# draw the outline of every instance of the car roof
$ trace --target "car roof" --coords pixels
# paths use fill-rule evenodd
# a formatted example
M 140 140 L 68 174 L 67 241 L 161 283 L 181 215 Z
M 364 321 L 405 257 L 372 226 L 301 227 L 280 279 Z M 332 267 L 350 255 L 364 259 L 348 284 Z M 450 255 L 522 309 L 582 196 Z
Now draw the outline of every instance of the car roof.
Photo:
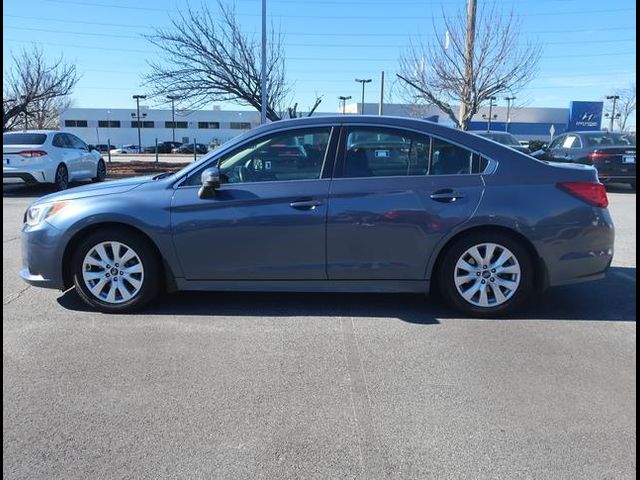
M 15 131 L 11 131 L 3 132 L 3 134 L 42 134 L 61 133 L 69 133 L 58 130 L 13 130 Z

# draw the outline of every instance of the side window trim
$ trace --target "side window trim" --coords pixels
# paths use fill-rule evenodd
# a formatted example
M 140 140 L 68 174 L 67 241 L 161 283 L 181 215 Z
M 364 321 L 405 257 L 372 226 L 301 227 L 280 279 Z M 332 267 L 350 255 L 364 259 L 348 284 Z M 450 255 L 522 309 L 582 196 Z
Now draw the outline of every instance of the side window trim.
M 331 179 L 333 172 L 333 166 L 335 162 L 335 155 L 340 127 L 340 124 L 322 124 L 318 125 L 310 125 L 305 127 L 291 128 L 266 132 L 262 135 L 249 138 L 231 149 L 214 158 L 210 158 L 201 166 L 189 172 L 176 181 L 173 188 L 199 188 L 201 185 L 189 185 L 188 182 L 190 178 L 201 175 L 201 172 L 208 168 L 215 166 L 225 157 L 231 155 L 245 148 L 250 144 L 270 136 L 291 132 L 316 129 L 329 129 L 329 140 L 321 168 L 319 177 L 315 179 L 289 180 L 280 180 L 272 181 L 278 183 L 296 181 L 314 181 Z M 245 182 L 237 185 L 263 183 L 271 183 L 266 181 L 260 182 Z

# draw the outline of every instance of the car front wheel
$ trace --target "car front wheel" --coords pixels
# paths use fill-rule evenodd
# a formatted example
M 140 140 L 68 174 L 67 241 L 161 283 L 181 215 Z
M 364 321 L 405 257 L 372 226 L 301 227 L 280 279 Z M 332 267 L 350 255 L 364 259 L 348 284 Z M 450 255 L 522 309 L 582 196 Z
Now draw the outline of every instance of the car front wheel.
M 54 185 L 55 183 L 56 190 L 60 191 L 65 190 L 69 187 L 69 177 L 67 168 L 64 164 L 60 164 L 57 168 L 55 174 Z
M 501 233 L 479 233 L 458 239 L 445 254 L 439 273 L 439 282 L 443 295 L 450 304 L 460 311 L 471 316 L 494 317 L 506 315 L 521 305 L 529 296 L 533 289 L 534 280 L 533 261 L 527 248 L 519 241 L 510 235 Z
M 109 313 L 126 312 L 142 307 L 157 295 L 160 285 L 161 270 L 158 258 L 146 239 L 138 234 L 109 229 L 93 233 L 80 242 L 73 259 L 73 280 L 77 292 L 84 302 L 98 310 Z
M 100 159 L 97 164 L 96 171 L 96 176 L 92 178 L 93 183 L 94 182 L 101 182 L 105 180 L 106 176 L 106 165 L 103 159 Z

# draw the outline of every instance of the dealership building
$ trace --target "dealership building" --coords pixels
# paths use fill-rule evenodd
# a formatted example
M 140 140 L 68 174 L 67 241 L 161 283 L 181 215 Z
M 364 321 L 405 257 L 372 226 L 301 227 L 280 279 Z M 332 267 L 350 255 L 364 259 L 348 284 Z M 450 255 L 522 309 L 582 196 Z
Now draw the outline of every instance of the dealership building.
M 245 110 L 241 111 L 223 110 L 217 107 L 207 110 L 196 110 L 192 111 L 151 108 L 140 106 L 140 133 L 142 146 L 152 146 L 155 142 L 172 141 L 209 144 L 215 141 L 222 143 L 260 124 L 260 115 L 258 111 Z M 492 107 L 491 112 L 484 106 L 472 119 L 470 130 L 484 130 L 509 131 L 521 140 L 541 139 L 548 140 L 553 136 L 567 131 L 571 121 L 570 117 L 576 114 L 575 105 L 587 103 L 594 112 L 589 115 L 591 129 L 599 129 L 602 116 L 602 102 L 575 102 L 568 108 L 518 108 Z M 107 144 L 118 146 L 138 143 L 138 119 L 136 109 L 82 108 L 71 108 L 60 114 L 60 127 L 93 144 Z M 451 120 L 435 106 L 396 104 L 385 104 L 383 115 L 404 116 L 425 119 L 452 126 Z M 360 114 L 363 106 L 359 103 L 345 105 L 345 115 Z M 378 115 L 379 104 L 365 103 L 363 113 Z M 334 115 L 336 112 L 319 112 L 314 115 Z

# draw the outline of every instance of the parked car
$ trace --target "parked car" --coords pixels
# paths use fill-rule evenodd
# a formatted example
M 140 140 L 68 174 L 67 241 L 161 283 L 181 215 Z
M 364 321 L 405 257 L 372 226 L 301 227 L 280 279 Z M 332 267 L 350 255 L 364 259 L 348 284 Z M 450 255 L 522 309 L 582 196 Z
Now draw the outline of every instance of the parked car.
M 90 149 L 92 147 L 96 149 L 98 152 L 103 153 L 108 153 L 112 148 L 107 144 L 98 144 L 94 145 L 89 145 Z
M 543 162 L 487 139 L 423 120 L 377 116 L 328 116 L 279 121 L 258 127 L 234 139 L 177 172 L 111 182 L 97 187 L 82 187 L 41 198 L 28 207 L 23 228 L 24 264 L 21 275 L 28 284 L 64 290 L 72 287 L 89 306 L 107 312 L 129 311 L 151 301 L 162 291 L 189 290 L 409 292 L 438 294 L 467 315 L 491 317 L 508 314 L 545 287 L 602 278 L 612 261 L 614 234 L 606 192 L 593 167 Z M 323 162 L 298 165 L 285 158 L 272 156 L 272 145 L 293 144 L 293 140 L 321 150 Z
M 140 149 L 139 149 L 138 145 L 128 144 L 130 145 L 124 145 L 120 147 L 112 149 L 110 153 L 113 154 L 135 154 L 140 153 Z
M 193 154 L 194 150 L 194 147 L 193 143 L 186 143 L 179 146 L 171 150 L 172 153 L 187 154 Z M 203 144 L 197 143 L 196 146 L 196 154 L 204 154 L 208 152 L 208 146 Z
M 604 183 L 610 182 L 627 183 L 635 190 L 636 186 L 636 138 L 628 134 L 603 131 L 588 131 L 584 132 L 568 132 L 557 137 L 547 146 L 533 153 L 534 157 L 544 160 L 556 162 L 566 162 L 592 165 L 597 169 L 599 180 Z
M 32 184 L 47 183 L 54 184 L 58 190 L 67 189 L 71 181 L 91 180 L 96 181 L 102 181 L 106 176 L 106 165 L 99 152 L 89 147 L 86 143 L 76 136 L 70 133 L 58 131 L 35 130 L 19 132 L 7 132 L 3 134 L 3 184 L 17 183 L 22 184 Z
M 519 140 L 514 136 L 508 132 L 490 131 L 472 131 L 471 133 L 484 137 L 524 153 L 530 153 L 528 146 L 528 143 L 526 146 L 521 144 Z
M 167 141 L 158 143 L 157 149 L 159 154 L 163 154 L 172 153 L 172 150 L 181 146 L 183 144 L 179 142 Z M 156 153 L 156 145 L 152 145 L 144 148 L 144 153 Z

